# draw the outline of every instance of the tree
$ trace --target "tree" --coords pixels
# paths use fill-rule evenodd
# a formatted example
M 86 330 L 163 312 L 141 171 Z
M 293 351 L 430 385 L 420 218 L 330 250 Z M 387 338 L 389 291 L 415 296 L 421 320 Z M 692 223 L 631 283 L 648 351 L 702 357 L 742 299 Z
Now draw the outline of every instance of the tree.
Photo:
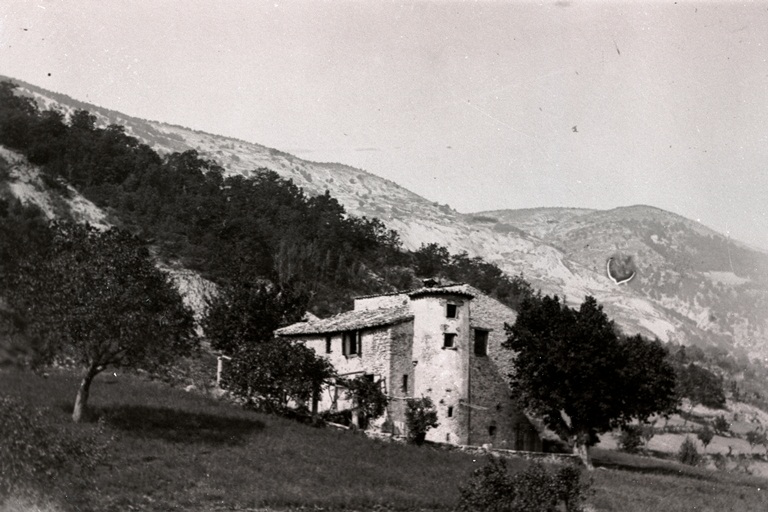
M 301 406 L 312 400 L 314 404 L 322 384 L 336 375 L 332 365 L 302 344 L 274 338 L 274 332 L 277 328 L 298 321 L 304 313 L 307 301 L 306 297 L 293 292 L 289 286 L 281 287 L 238 274 L 234 284 L 224 289 L 210 305 L 203 326 L 205 333 L 213 348 L 221 351 L 231 357 L 223 375 L 222 387 L 243 399 L 248 406 L 274 413 L 287 413 L 291 402 Z
M 694 441 L 687 435 L 685 439 L 682 443 L 678 452 L 678 460 L 684 464 L 694 466 L 698 465 L 703 460 L 697 449 Z
M 437 422 L 437 412 L 430 397 L 423 397 L 421 398 L 410 398 L 406 399 L 406 421 L 408 442 L 415 444 L 420 445 L 424 442 L 426 434 L 429 429 L 439 426 Z
M 436 243 L 422 244 L 419 249 L 413 252 L 416 276 L 424 277 L 437 277 L 447 267 L 450 261 L 450 254 L 447 248 Z
M 599 434 L 628 424 L 633 420 L 644 422 L 653 414 L 671 412 L 676 405 L 674 370 L 667 360 L 667 352 L 658 340 L 650 341 L 639 336 L 631 337 L 620 336 L 595 299 L 588 296 L 578 310 L 562 305 L 558 297 L 529 298 L 522 303 L 516 323 L 507 327 L 508 339 L 503 346 L 516 352 L 515 371 L 510 375 L 511 383 L 520 406 L 544 421 L 547 426 L 572 445 L 587 467 L 592 468 L 587 448 L 597 441 Z
M 325 359 L 317 356 L 313 350 L 300 343 L 296 343 L 282 339 L 271 339 L 257 343 L 243 343 L 235 350 L 223 376 L 222 387 L 228 390 L 245 401 L 246 406 L 272 413 L 285 414 L 289 411 L 292 402 L 302 408 L 311 400 L 316 400 L 322 384 L 335 377 L 335 372 L 331 364 Z
M 84 368 L 72 415 L 74 421 L 79 423 L 86 411 L 91 383 L 99 373 L 110 367 L 126 367 L 156 370 L 171 363 L 179 356 L 190 354 L 197 342 L 193 334 L 193 318 L 167 277 L 155 267 L 148 251 L 139 240 L 124 231 L 113 229 L 101 232 L 86 225 L 60 224 L 55 228 L 55 237 L 49 250 L 36 253 L 19 266 L 11 288 L 9 301 L 17 310 L 25 313 L 31 331 L 41 339 L 42 349 L 39 355 L 41 363 L 63 362 Z
M 678 395 L 689 399 L 690 403 L 690 413 L 696 405 L 701 404 L 707 407 L 718 409 L 724 408 L 726 403 L 725 394 L 723 388 L 723 380 L 712 372 L 692 362 L 688 364 L 682 364 L 677 366 Z
M 714 437 L 714 432 L 707 423 L 703 429 L 699 430 L 697 434 L 697 438 L 701 441 L 704 447 L 705 451 L 710 443 Z
M 765 432 L 759 427 L 746 433 L 745 438 L 749 444 L 752 450 L 756 445 L 764 445 L 768 443 L 768 439 Z
M 389 400 L 383 391 L 381 381 L 375 382 L 362 375 L 352 379 L 348 380 L 343 384 L 347 387 L 346 398 L 353 400 L 355 409 L 359 415 L 359 428 L 366 428 L 370 420 L 379 417 L 385 413 Z
M 723 414 L 721 414 L 715 418 L 712 425 L 715 432 L 720 435 L 725 436 L 730 430 L 730 425 Z
M 231 356 L 242 348 L 243 344 L 267 341 L 272 339 L 277 328 L 299 321 L 306 310 L 307 297 L 296 293 L 287 285 L 282 287 L 241 274 L 237 274 L 234 279 L 235 284 L 223 288 L 217 297 L 212 300 L 202 324 L 205 333 L 213 348 Z

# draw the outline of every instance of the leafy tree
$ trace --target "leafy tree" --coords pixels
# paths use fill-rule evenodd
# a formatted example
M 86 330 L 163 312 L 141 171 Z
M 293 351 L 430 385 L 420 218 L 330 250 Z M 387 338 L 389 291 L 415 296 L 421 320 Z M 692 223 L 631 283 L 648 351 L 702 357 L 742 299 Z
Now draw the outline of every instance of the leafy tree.
M 765 445 L 768 441 L 766 434 L 763 430 L 759 428 L 759 427 L 746 433 L 745 438 L 749 444 L 751 449 L 758 445 Z
M 717 416 L 713 422 L 712 425 L 715 432 L 720 435 L 726 435 L 730 430 L 730 426 L 729 422 L 725 419 L 724 415 L 720 414 L 722 415 Z
M 9 301 L 18 311 L 24 311 L 34 334 L 39 335 L 42 342 L 41 363 L 63 362 L 81 367 L 84 371 L 73 409 L 73 421 L 80 422 L 86 410 L 91 383 L 99 373 L 110 367 L 127 367 L 156 370 L 173 362 L 178 356 L 189 354 L 195 346 L 192 313 L 187 310 L 167 277 L 155 267 L 148 251 L 135 237 L 115 228 L 102 232 L 88 226 L 59 224 L 50 249 L 33 255 L 17 268 L 18 272 L 12 280 Z
M 274 331 L 279 327 L 298 321 L 304 313 L 307 301 L 306 297 L 295 293 L 288 286 L 282 287 L 244 277 L 225 289 L 213 300 L 203 321 L 203 327 L 212 347 L 231 357 L 223 376 L 222 387 L 244 400 L 248 406 L 269 412 L 286 414 L 292 402 L 301 406 L 312 400 L 316 400 L 322 384 L 334 377 L 335 373 L 330 363 L 302 344 L 274 338 Z
M 381 382 L 375 382 L 363 376 L 359 376 L 355 378 L 348 380 L 343 384 L 347 387 L 346 398 L 354 401 L 355 408 L 360 416 L 359 423 L 360 428 L 366 428 L 369 421 L 383 415 L 389 402 L 388 398 L 382 389 Z
M 440 425 L 437 422 L 437 411 L 430 397 L 423 397 L 421 398 L 410 398 L 406 399 L 406 422 L 408 442 L 419 445 L 423 444 L 427 431 Z
M 642 431 L 642 427 L 639 425 L 626 425 L 622 427 L 618 443 L 620 450 L 629 453 L 637 453 L 643 444 Z
M 266 341 L 241 344 L 233 353 L 224 373 L 222 386 L 244 401 L 246 406 L 272 413 L 284 414 L 288 413 L 292 402 L 302 408 L 311 400 L 316 400 L 322 384 L 335 377 L 335 372 L 331 364 L 325 359 L 317 356 L 313 350 L 300 343 L 296 343 L 282 339 L 271 339 Z
M 702 458 L 697 449 L 695 442 L 689 437 L 687 435 L 678 452 L 678 460 L 682 463 L 687 465 L 696 466 L 701 462 Z
M 413 253 L 416 275 L 426 278 L 440 275 L 448 265 L 450 261 L 450 254 L 447 248 L 436 243 L 422 244 L 420 248 Z
M 587 448 L 596 442 L 598 434 L 628 424 L 634 420 L 643 422 L 653 414 L 670 412 L 676 405 L 674 370 L 667 361 L 667 352 L 658 340 L 650 341 L 638 336 L 628 338 L 618 335 L 614 326 L 594 299 L 587 296 L 578 311 L 563 305 L 557 296 L 524 300 L 515 325 L 507 327 L 508 339 L 504 346 L 516 352 L 515 372 L 509 376 L 521 407 L 542 419 L 546 425 L 572 445 L 587 467 L 592 468 Z
M 211 347 L 231 356 L 246 344 L 253 344 L 271 340 L 277 328 L 299 321 L 306 310 L 307 298 L 293 292 L 289 286 L 284 287 L 276 286 L 264 281 L 256 281 L 243 276 L 233 284 L 222 289 L 217 297 L 210 304 L 202 325 Z
M 682 398 L 689 398 L 691 412 L 698 403 L 711 408 L 721 409 L 725 407 L 726 401 L 723 385 L 723 379 L 707 369 L 691 361 L 688 354 L 694 352 L 681 346 L 670 360 L 674 366 L 677 376 L 677 393 Z
M 697 432 L 697 437 L 702 443 L 706 451 L 708 445 L 713 439 L 715 434 L 708 424 L 702 429 Z

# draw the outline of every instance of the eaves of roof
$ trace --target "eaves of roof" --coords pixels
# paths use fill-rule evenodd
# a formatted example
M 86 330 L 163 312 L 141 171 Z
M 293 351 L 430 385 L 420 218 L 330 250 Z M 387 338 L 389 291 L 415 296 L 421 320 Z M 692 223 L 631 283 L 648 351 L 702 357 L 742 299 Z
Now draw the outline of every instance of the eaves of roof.
M 399 306 L 392 308 L 386 308 L 345 312 L 329 318 L 296 323 L 277 330 L 276 335 L 281 336 L 294 336 L 316 334 L 329 334 L 352 330 L 356 330 L 397 324 L 414 319 L 413 315 L 408 306 Z

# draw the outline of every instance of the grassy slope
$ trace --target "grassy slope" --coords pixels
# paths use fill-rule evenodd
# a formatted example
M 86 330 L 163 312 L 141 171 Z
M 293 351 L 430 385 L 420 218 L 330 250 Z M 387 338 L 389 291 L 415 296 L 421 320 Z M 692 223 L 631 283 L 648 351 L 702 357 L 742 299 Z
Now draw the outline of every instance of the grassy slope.
M 466 481 L 473 467 L 478 464 L 471 455 L 371 441 L 359 435 L 309 427 L 276 417 L 249 412 L 219 402 L 126 375 L 98 377 L 91 392 L 95 415 L 108 418 L 108 433 L 117 435 L 105 465 L 100 468 L 94 489 L 74 488 L 67 499 L 76 508 L 97 504 L 99 510 L 235 510 L 268 506 L 280 508 L 295 506 L 368 510 L 378 505 L 399 509 L 451 509 L 458 499 L 457 486 Z M 597 450 L 596 459 L 600 468 L 594 474 L 596 494 L 589 500 L 593 510 L 641 511 L 712 510 L 723 511 L 768 510 L 767 481 L 750 476 L 725 474 L 680 466 L 673 463 Z M 69 429 L 68 414 L 78 379 L 65 372 L 52 373 L 47 379 L 23 372 L 0 372 L 0 391 L 25 398 L 31 404 L 49 407 L 56 419 Z M 523 464 L 515 461 L 510 466 L 517 469 Z M 88 425 L 73 428 L 93 428 Z

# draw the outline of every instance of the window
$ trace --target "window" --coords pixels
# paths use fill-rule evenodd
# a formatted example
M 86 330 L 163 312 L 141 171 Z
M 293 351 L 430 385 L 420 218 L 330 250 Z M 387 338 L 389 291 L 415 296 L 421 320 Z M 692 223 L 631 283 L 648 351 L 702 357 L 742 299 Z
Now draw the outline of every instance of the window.
M 343 342 L 343 350 L 345 356 L 357 355 L 361 355 L 361 349 L 360 336 L 359 331 L 349 331 L 344 333 L 342 338 Z
M 474 332 L 475 337 L 474 344 L 474 354 L 477 356 L 487 356 L 488 335 L 488 331 L 476 329 Z
M 407 393 L 408 391 L 408 375 L 406 374 L 402 376 L 402 384 L 401 388 L 403 393 Z
M 444 336 L 444 341 L 443 348 L 456 348 L 455 345 L 455 339 L 457 335 L 454 333 L 445 333 Z
M 332 351 L 332 338 L 331 336 L 327 336 L 325 340 L 325 352 L 327 353 L 331 353 Z
M 452 417 L 453 415 L 453 407 L 451 406 L 449 406 L 447 410 L 447 417 Z
M 489 436 L 495 436 L 497 427 L 494 425 L 492 425 L 488 427 L 488 430 Z
M 447 304 L 446 307 L 446 317 L 449 318 L 457 318 L 457 305 L 455 304 Z

